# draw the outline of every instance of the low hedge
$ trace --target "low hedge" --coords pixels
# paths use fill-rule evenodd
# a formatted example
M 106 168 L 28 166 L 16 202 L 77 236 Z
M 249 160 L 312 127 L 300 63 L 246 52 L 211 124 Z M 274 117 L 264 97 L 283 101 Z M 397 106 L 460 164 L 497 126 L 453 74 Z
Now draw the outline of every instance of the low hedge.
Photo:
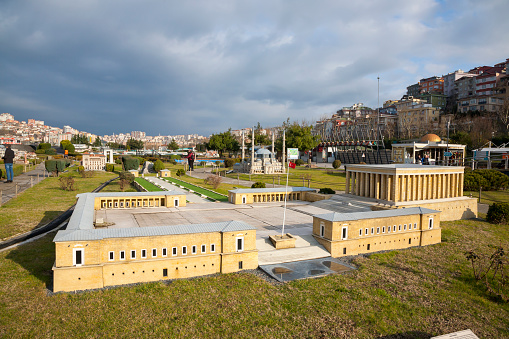
M 24 165 L 16 164 L 14 164 L 13 167 L 13 172 L 14 176 L 17 176 L 23 173 L 23 171 Z M 3 165 L 0 169 L 0 177 L 3 178 L 7 178 L 5 168 Z
M 508 223 L 509 219 L 509 203 L 493 203 L 489 208 L 486 218 L 488 222 L 496 224 L 504 224 Z

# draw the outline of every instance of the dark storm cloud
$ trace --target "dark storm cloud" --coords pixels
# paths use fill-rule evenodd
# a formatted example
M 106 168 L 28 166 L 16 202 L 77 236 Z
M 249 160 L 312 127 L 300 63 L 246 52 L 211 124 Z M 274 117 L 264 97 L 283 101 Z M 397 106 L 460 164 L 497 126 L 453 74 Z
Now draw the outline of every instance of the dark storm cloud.
M 59 127 L 65 124 L 94 133 L 105 134 L 143 130 L 150 134 L 217 133 L 229 128 L 240 128 L 260 123 L 264 126 L 279 124 L 287 118 L 312 121 L 322 115 L 359 101 L 376 107 L 377 76 L 381 77 L 380 100 L 400 98 L 408 85 L 425 76 L 438 75 L 461 67 L 498 62 L 509 56 L 509 46 L 503 43 L 509 28 L 502 11 L 504 1 L 411 2 L 407 1 L 306 1 L 189 1 L 53 1 L 4 1 L 0 3 L 0 111 L 13 113 L 17 119 L 37 118 Z

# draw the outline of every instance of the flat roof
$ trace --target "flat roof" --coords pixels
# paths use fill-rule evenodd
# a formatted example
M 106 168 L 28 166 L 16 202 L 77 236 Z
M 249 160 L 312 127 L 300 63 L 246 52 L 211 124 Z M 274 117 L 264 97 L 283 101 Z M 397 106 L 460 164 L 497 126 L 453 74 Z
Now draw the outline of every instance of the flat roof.
M 334 222 L 341 221 L 350 221 L 366 219 L 381 218 L 419 214 L 427 214 L 438 213 L 442 212 L 440 211 L 419 207 L 413 207 L 411 208 L 406 208 L 386 210 L 376 211 L 361 212 L 347 213 L 338 213 L 334 212 L 330 213 L 315 215 L 313 216 L 321 219 Z
M 198 233 L 229 232 L 252 230 L 256 230 L 256 228 L 244 222 L 234 220 L 221 222 L 200 224 L 157 226 L 139 228 L 91 229 L 68 229 L 58 231 L 52 242 L 80 241 L 99 240 L 107 238 L 118 238 L 141 237 L 155 236 L 174 235 Z
M 286 192 L 286 191 L 290 193 L 293 192 L 307 192 L 311 191 L 314 192 L 317 190 L 305 187 L 287 187 L 289 188 L 282 187 L 278 187 L 276 188 L 253 188 L 239 189 L 229 190 L 229 192 L 236 193 L 262 193 L 275 192 L 282 193 Z
M 353 169 L 357 168 L 384 169 L 449 169 L 449 170 L 462 168 L 462 171 L 464 167 L 460 166 L 442 166 L 432 165 L 410 164 L 373 164 L 345 164 L 346 170 L 353 168 Z

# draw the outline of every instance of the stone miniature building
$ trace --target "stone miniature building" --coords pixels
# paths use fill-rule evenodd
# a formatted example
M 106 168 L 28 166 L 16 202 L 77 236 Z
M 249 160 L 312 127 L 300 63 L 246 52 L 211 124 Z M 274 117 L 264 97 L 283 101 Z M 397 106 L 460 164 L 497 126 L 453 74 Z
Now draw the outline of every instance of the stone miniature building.
M 251 163 L 247 162 L 238 163 L 234 164 L 234 171 L 242 173 L 261 174 L 280 174 L 284 173 L 283 164 L 275 158 L 273 153 L 266 149 L 260 147 L 254 154 L 254 159 Z
M 417 207 L 401 209 L 351 213 L 327 213 L 313 216 L 313 237 L 329 251 L 332 257 L 337 257 L 375 252 L 385 250 L 392 250 L 441 243 L 440 211 Z
M 389 165 L 348 165 L 346 171 L 346 184 L 345 193 L 370 199 L 393 208 L 410 207 L 421 207 L 442 211 L 441 219 L 445 221 L 473 218 L 477 217 L 477 203 L 476 199 L 463 196 L 463 188 L 464 168 L 456 166 L 427 166 L 411 164 L 393 164 Z
M 159 177 L 163 178 L 167 177 L 171 177 L 171 171 L 167 169 L 163 169 L 159 171 Z
M 93 289 L 108 286 L 191 277 L 219 273 L 227 273 L 247 269 L 255 269 L 258 265 L 258 253 L 256 249 L 256 228 L 239 221 L 228 221 L 205 224 L 177 225 L 150 225 L 150 213 L 168 213 L 168 208 L 186 206 L 185 194 L 170 191 L 147 193 L 90 193 L 80 194 L 73 214 L 66 229 L 58 231 L 54 239 L 56 259 L 53 269 L 54 281 L 54 292 Z M 115 220 L 114 210 L 122 210 Z M 138 213 L 142 219 L 125 213 Z M 97 216 L 108 216 L 108 220 L 103 219 Z
M 86 152 L 88 153 L 82 153 L 82 160 L 81 164 L 84 168 L 86 170 L 99 170 L 104 171 L 106 168 L 106 156 L 103 154 L 95 154 Z
M 304 187 L 290 187 L 286 188 L 282 187 L 283 188 L 263 188 L 241 189 L 236 189 L 228 191 L 228 201 L 233 204 L 248 204 L 268 202 L 281 202 L 285 200 L 285 193 L 288 201 L 299 200 L 305 201 L 308 200 L 306 195 L 317 192 L 313 189 Z

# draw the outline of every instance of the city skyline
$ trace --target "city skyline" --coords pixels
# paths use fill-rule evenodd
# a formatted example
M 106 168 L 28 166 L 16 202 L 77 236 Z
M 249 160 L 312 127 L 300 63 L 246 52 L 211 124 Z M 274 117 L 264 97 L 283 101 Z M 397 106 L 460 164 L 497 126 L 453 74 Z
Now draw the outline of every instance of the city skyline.
M 201 134 L 206 136 L 228 130 L 246 128 L 260 122 L 263 127 L 278 126 L 289 117 L 293 121 L 307 120 L 311 122 L 342 107 L 362 102 L 371 107 L 377 107 L 377 77 L 380 76 L 380 106 L 386 99 L 399 99 L 406 91 L 406 87 L 422 78 L 504 61 L 509 54 L 509 47 L 505 42 L 509 24 L 503 11 L 505 1 L 435 1 L 414 3 L 405 1 L 381 2 L 374 4 L 333 1 L 289 3 L 258 2 L 254 3 L 219 2 L 177 3 L 156 2 L 151 7 L 133 2 L 96 2 L 74 3 L 55 1 L 51 3 L 6 1 L 0 4 L 0 37 L 3 43 L 0 58 L 0 111 L 11 113 L 19 120 L 39 119 L 52 126 L 68 125 L 99 135 L 109 135 L 123 131 L 144 131 L 149 135 Z

